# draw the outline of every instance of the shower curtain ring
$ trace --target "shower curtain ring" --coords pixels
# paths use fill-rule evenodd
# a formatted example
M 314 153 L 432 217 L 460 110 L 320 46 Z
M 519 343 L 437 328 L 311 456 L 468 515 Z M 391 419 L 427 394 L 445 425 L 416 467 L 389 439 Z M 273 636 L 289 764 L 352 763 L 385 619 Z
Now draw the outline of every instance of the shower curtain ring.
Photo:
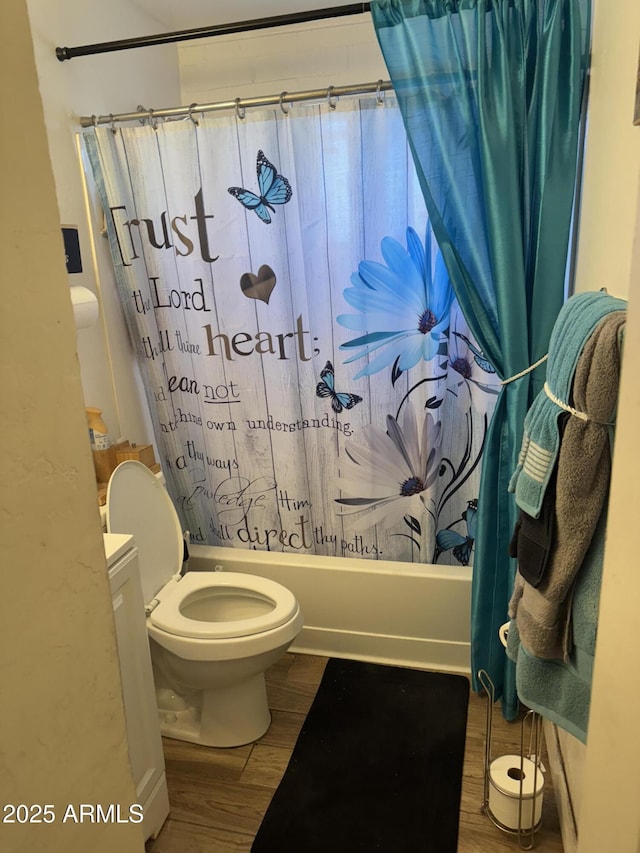
M 379 106 L 383 105 L 384 101 L 384 96 L 381 89 L 383 81 L 381 78 L 377 82 L 377 86 L 376 95 L 377 105 Z
M 155 119 L 154 114 L 154 110 L 150 107 L 147 112 L 148 112 L 148 118 L 150 126 L 155 130 L 153 131 L 157 131 L 157 119 Z
M 235 100 L 235 105 L 236 115 L 239 120 L 244 120 L 246 112 L 246 108 L 242 106 L 242 112 L 240 106 L 241 100 L 238 96 Z
M 334 111 L 336 108 L 336 101 L 332 101 L 332 93 L 335 87 L 332 85 L 328 87 L 326 95 L 328 103 L 330 110 Z
M 280 94 L 279 102 L 280 108 L 282 112 L 285 116 L 288 116 L 290 111 L 290 106 L 288 110 L 284 108 L 284 99 L 288 92 L 284 91 Z
M 92 113 L 91 120 L 94 128 L 97 128 L 98 124 L 98 116 Z
M 115 126 L 115 120 L 114 115 L 112 112 L 109 117 L 110 117 L 110 128 L 111 132 L 115 135 L 117 132 Z
M 194 108 L 198 105 L 195 101 L 194 103 L 190 104 L 188 108 L 188 118 L 192 121 L 195 126 L 199 126 L 199 124 L 198 120 L 194 118 L 193 113 Z

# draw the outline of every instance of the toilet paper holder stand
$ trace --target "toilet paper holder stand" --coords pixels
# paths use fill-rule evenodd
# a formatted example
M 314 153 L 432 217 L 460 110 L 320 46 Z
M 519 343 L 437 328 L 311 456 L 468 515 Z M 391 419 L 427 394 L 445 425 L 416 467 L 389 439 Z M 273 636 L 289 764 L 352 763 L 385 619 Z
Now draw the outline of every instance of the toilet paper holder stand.
M 542 774 L 540 754 L 542 743 L 542 718 L 531 709 L 521 719 L 520 742 L 520 765 L 517 827 L 513 828 L 498 820 L 490 808 L 489 799 L 492 730 L 493 726 L 493 709 L 495 701 L 495 687 L 486 670 L 479 670 L 477 677 L 487 697 L 487 708 L 485 738 L 484 773 L 483 801 L 481 810 L 497 828 L 506 833 L 517 836 L 519 847 L 523 850 L 532 850 L 535 846 L 535 834 L 542 826 L 542 817 L 535 823 L 536 802 L 538 781 L 537 774 Z M 532 813 L 531 826 L 523 827 L 523 785 L 525 773 L 523 769 L 525 758 L 534 764 Z M 525 736 L 529 728 L 529 746 L 528 755 L 525 755 Z

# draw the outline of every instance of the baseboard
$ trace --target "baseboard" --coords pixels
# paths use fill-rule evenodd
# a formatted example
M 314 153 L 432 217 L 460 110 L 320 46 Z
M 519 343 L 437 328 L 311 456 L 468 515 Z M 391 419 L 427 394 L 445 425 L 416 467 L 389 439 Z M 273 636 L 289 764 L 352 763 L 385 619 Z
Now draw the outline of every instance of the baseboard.
M 470 644 L 465 642 L 447 642 L 410 637 L 402 637 L 305 626 L 290 650 L 302 654 L 312 654 L 330 657 L 340 657 L 366 660 L 385 664 L 441 671 L 459 672 L 467 675 L 470 671 Z
M 158 836 L 170 812 L 170 806 L 165 772 L 163 763 L 163 771 L 154 788 L 144 804 L 144 814 L 143 825 L 145 841 L 151 838 L 154 839 Z

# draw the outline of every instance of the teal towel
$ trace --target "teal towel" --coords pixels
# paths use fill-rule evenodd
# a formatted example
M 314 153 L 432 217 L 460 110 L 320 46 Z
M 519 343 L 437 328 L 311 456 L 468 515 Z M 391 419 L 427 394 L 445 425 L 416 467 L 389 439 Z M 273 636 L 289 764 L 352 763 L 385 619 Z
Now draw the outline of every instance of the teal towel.
M 518 697 L 522 703 L 586 743 L 591 695 L 592 674 L 597 634 L 598 613 L 606 528 L 606 510 L 601 516 L 575 585 L 571 603 L 572 615 L 573 647 L 568 661 L 542 659 L 529 654 L 520 642 L 516 620 L 511 621 L 508 629 L 507 656 L 516 663 L 516 686 Z
M 517 505 L 530 516 L 538 519 L 542 506 L 543 498 L 557 458 L 560 444 L 560 438 L 557 421 L 564 410 L 551 400 L 543 389 L 536 397 L 525 418 L 523 440 L 517 466 L 509 485 L 509 492 L 514 493 Z M 627 303 L 604 292 L 586 292 L 570 297 L 561 310 L 554 326 L 550 342 L 546 376 L 548 385 L 555 396 L 564 403 L 571 405 L 571 388 L 577 363 L 586 342 L 601 320 L 611 312 L 626 310 Z
M 544 573 L 537 583 L 527 582 L 520 563 L 509 608 L 510 617 L 516 618 L 521 641 L 528 651 L 540 658 L 564 658 L 570 650 L 567 628 L 571 617 L 567 609 L 568 597 L 578 575 L 603 510 L 609 485 L 614 428 L 600 425 L 615 420 L 620 372 L 620 338 L 626 322 L 626 311 L 616 311 L 607 315 L 598 325 L 584 346 L 575 371 L 572 392 L 575 407 L 588 416 L 589 420 L 567 415 L 558 422 L 562 433 L 557 462 L 545 494 L 539 519 L 530 519 L 531 525 L 541 525 L 547 520 L 551 535 L 545 544 L 548 549 Z M 525 512 L 521 516 L 530 518 Z
M 509 639 L 518 649 L 517 655 L 510 653 L 509 657 L 516 662 L 516 689 L 519 700 L 527 707 L 570 733 L 584 743 L 588 742 L 587 737 L 591 692 L 591 680 L 583 676 L 578 666 L 557 660 L 543 660 L 529 655 L 523 647 L 519 646 L 516 623 L 512 621 L 508 633 Z M 589 670 L 594 662 L 587 660 L 580 668 Z

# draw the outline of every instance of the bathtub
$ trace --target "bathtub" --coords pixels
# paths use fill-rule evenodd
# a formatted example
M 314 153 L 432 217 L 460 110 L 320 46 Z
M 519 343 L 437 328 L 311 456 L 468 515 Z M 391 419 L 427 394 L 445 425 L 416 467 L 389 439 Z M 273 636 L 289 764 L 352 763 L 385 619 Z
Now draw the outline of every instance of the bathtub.
M 470 613 L 471 571 L 470 567 L 401 563 L 258 551 L 202 545 L 189 545 L 189 571 L 222 570 L 260 575 L 278 582 L 292 591 L 300 603 L 304 616 L 304 628 L 291 648 L 293 652 L 357 659 L 427 669 L 470 673 Z

